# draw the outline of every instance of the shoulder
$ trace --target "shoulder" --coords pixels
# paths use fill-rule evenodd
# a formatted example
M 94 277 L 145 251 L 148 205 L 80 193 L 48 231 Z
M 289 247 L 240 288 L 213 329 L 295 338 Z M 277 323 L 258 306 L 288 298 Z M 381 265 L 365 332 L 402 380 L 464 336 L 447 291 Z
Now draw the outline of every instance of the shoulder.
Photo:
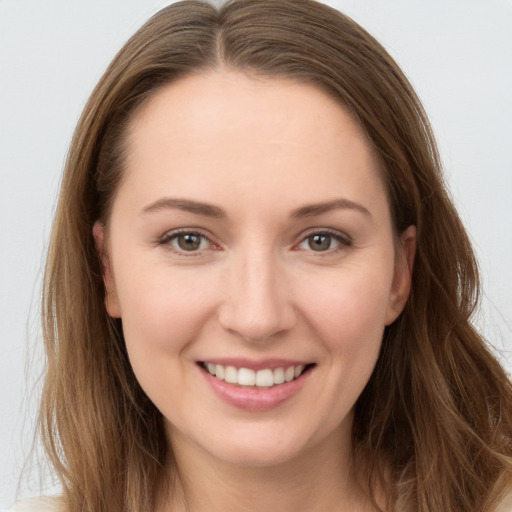
M 18 502 L 10 509 L 4 512 L 62 512 L 62 500 L 57 497 L 47 497 L 43 496 L 37 498 L 25 499 Z
M 512 492 L 510 492 L 501 503 L 496 510 L 496 512 L 512 512 Z

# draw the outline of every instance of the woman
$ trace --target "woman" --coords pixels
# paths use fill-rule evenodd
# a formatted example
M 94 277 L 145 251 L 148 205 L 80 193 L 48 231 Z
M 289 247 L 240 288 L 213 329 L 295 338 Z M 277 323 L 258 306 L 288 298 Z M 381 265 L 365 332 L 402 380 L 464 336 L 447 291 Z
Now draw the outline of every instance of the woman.
M 505 374 L 469 321 L 477 299 L 478 275 L 470 243 L 443 186 L 435 142 L 418 99 L 398 67 L 376 41 L 348 18 L 322 5 L 305 0 L 230 1 L 218 11 L 203 3 L 185 2 L 161 10 L 121 50 L 94 91 L 77 128 L 66 167 L 47 264 L 43 310 L 48 361 L 40 424 L 48 453 L 63 483 L 63 499 L 54 505 L 66 510 L 260 510 L 266 507 L 293 510 L 495 511 L 505 506 L 510 483 L 511 389 Z

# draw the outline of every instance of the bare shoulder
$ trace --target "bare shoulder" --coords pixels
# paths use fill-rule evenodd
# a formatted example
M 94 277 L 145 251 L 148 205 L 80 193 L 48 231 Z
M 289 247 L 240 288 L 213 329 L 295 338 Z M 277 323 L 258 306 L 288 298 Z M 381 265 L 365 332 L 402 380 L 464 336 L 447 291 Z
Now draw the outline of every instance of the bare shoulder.
M 496 510 L 496 512 L 512 512 L 512 492 L 510 492 L 501 503 L 499 507 Z
M 43 496 L 38 498 L 25 499 L 18 502 L 10 509 L 5 512 L 63 512 L 63 507 L 62 500 L 58 497 L 51 497 Z

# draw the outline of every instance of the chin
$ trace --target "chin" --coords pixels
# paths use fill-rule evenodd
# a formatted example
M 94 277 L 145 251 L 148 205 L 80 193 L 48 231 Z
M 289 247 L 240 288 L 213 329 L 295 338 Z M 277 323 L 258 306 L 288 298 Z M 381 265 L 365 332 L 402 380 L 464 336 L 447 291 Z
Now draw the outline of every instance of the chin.
M 247 468 L 271 467 L 285 464 L 294 460 L 304 452 L 299 447 L 268 442 L 263 444 L 251 443 L 236 443 L 230 442 L 231 446 L 226 446 L 222 451 L 220 446 L 216 446 L 214 450 L 210 450 L 211 455 L 227 464 Z
M 170 441 L 174 450 L 184 448 L 184 444 L 189 446 L 186 451 L 189 455 L 193 453 L 199 458 L 207 457 L 224 464 L 241 467 L 268 467 L 280 465 L 296 459 L 309 450 L 310 436 L 304 432 L 295 432 L 294 436 L 290 436 L 290 428 L 273 422 L 266 424 L 241 424 L 233 425 L 226 434 L 216 431 L 194 433 L 183 430 L 179 432 L 174 427 L 169 427 Z

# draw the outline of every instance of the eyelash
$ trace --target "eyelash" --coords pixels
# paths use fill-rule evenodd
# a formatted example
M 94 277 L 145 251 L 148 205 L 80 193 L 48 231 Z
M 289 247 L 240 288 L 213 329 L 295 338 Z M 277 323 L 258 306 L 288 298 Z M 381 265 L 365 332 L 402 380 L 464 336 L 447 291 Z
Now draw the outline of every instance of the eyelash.
M 335 241 L 338 245 L 333 248 L 331 247 L 324 251 L 314 251 L 310 246 L 308 251 L 314 253 L 319 256 L 327 256 L 352 246 L 352 239 L 347 235 L 335 230 L 331 229 L 324 229 L 326 228 L 318 230 L 316 229 L 311 231 L 303 237 L 300 243 L 295 246 L 299 248 L 302 244 L 306 244 L 312 237 L 319 236 L 326 236 Z
M 217 248 L 218 246 L 212 242 L 210 238 L 202 233 L 198 230 L 194 229 L 181 228 L 181 229 L 174 230 L 164 234 L 159 240 L 159 245 L 165 245 L 170 247 L 175 253 L 188 257 L 198 256 L 205 248 L 190 251 L 177 247 L 173 246 L 172 242 L 175 240 L 177 241 L 179 237 L 187 235 L 192 236 L 196 236 L 200 238 L 200 245 L 205 241 L 211 246 Z
M 164 245 L 169 246 L 175 252 L 180 255 L 188 257 L 198 256 L 202 251 L 213 248 L 214 250 L 219 249 L 219 246 L 212 242 L 210 238 L 198 230 L 185 228 L 181 228 L 169 232 L 163 235 L 158 241 L 159 245 Z M 301 250 L 300 246 L 307 243 L 313 236 L 326 236 L 338 243 L 334 248 L 330 247 L 324 251 L 316 251 L 311 248 L 303 250 L 310 252 L 315 253 L 319 256 L 324 256 L 335 253 L 352 246 L 352 239 L 347 235 L 335 230 L 325 229 L 320 229 L 310 230 L 308 234 L 303 235 L 300 242 L 294 245 L 294 250 Z M 210 245 L 206 248 L 200 248 L 189 251 L 172 245 L 172 241 L 177 241 L 179 237 L 185 235 L 196 236 L 200 238 L 200 245 L 205 241 Z

